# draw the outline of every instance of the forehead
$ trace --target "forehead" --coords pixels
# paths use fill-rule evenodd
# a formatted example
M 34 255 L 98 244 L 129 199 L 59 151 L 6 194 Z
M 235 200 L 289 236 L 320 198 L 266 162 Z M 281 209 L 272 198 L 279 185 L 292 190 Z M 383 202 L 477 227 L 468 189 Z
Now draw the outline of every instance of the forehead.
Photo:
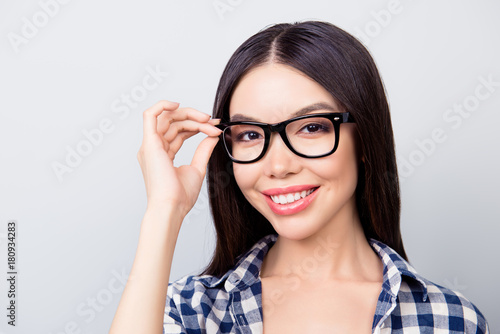
M 280 64 L 266 64 L 255 68 L 244 75 L 233 92 L 229 107 L 229 115 L 231 119 L 241 116 L 268 123 L 275 123 L 293 117 L 302 109 L 314 104 L 319 104 L 332 107 L 327 109 L 309 108 L 311 112 L 318 110 L 318 112 L 333 111 L 339 111 L 338 105 L 335 100 L 326 89 L 303 73 L 289 66 Z

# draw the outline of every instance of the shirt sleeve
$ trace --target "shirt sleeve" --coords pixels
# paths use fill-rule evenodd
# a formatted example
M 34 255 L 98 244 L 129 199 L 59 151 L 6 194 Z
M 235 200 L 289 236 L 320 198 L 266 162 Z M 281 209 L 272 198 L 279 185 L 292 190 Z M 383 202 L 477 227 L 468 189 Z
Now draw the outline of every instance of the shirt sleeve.
M 182 320 L 180 315 L 179 310 L 174 300 L 174 289 L 170 283 L 167 292 L 166 303 L 164 315 L 163 326 L 163 334 L 186 334 L 186 330 L 183 324 L 182 325 Z
M 476 330 L 471 332 L 471 333 L 480 334 L 488 334 L 490 333 L 489 328 L 487 321 L 484 316 L 474 304 L 472 304 L 476 312 L 476 316 L 477 322 L 476 320 L 477 327 L 476 325 Z

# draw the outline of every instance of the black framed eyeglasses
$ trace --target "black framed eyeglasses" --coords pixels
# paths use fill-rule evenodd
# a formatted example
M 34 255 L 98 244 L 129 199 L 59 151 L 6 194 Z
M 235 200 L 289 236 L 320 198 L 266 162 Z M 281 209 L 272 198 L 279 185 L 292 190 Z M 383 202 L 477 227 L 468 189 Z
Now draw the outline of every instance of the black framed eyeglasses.
M 268 148 L 272 132 L 278 132 L 283 141 L 290 150 L 295 154 L 301 157 L 308 158 L 321 158 L 332 154 L 336 151 L 339 141 L 339 131 L 341 123 L 352 123 L 354 122 L 348 111 L 343 113 L 329 113 L 309 114 L 293 118 L 279 123 L 271 124 L 248 121 L 241 121 L 225 123 L 215 126 L 223 131 L 221 134 L 225 148 L 230 159 L 234 162 L 243 164 L 256 162 L 264 156 Z

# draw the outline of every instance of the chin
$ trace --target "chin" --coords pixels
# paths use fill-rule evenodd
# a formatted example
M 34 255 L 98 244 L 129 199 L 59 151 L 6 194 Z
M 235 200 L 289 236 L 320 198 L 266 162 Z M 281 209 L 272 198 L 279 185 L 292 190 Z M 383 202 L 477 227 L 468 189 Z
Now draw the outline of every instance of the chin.
M 304 219 L 286 219 L 279 222 L 273 222 L 271 223 L 278 235 L 282 238 L 290 240 L 298 241 L 307 239 L 317 234 L 320 231 L 312 226 L 307 226 L 307 221 Z

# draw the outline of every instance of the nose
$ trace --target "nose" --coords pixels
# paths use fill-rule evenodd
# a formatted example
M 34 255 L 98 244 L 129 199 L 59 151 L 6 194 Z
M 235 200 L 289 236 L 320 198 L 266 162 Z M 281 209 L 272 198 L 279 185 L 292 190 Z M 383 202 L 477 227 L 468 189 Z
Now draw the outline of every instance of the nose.
M 278 178 L 284 178 L 292 174 L 298 173 L 302 169 L 300 162 L 301 158 L 293 153 L 286 145 L 278 133 L 273 133 L 271 136 L 269 146 L 265 155 L 262 160 L 264 167 L 264 174 L 269 177 Z

